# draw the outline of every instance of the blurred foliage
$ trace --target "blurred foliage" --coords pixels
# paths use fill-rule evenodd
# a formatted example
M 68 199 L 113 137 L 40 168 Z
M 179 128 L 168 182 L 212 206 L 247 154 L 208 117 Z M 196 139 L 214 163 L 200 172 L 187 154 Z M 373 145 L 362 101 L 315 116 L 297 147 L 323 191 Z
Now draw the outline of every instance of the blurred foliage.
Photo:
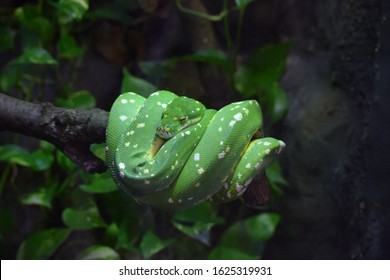
M 280 43 L 278 44 L 268 45 L 254 51 L 248 58 L 248 62 L 237 70 L 234 77 L 236 89 L 241 93 L 244 98 L 257 97 L 262 105 L 267 109 L 272 123 L 277 123 L 283 118 L 287 110 L 287 97 L 283 90 L 279 84 L 279 80 L 283 73 L 290 45 L 289 43 Z
M 194 208 L 177 213 L 165 213 L 141 206 L 118 190 L 108 173 L 100 174 L 87 174 L 49 143 L 42 141 L 33 149 L 23 148 L 16 137 L 14 143 L 0 146 L 0 258 L 37 259 L 70 258 L 87 259 L 132 259 L 136 258 L 187 259 L 260 259 L 268 241 L 273 235 L 281 218 L 278 214 L 265 211 L 239 211 L 233 216 L 228 207 L 204 203 Z M 54 101 L 57 106 L 88 109 L 96 106 L 95 96 L 85 90 L 76 90 L 74 73 L 88 47 L 79 37 L 79 32 L 100 19 L 114 20 L 126 26 L 134 25 L 136 20 L 131 15 L 140 8 L 152 13 L 156 7 L 139 7 L 138 1 L 117 0 L 90 9 L 89 0 L 42 0 L 0 12 L 0 54 L 9 58 L 0 70 L 0 90 L 26 100 L 43 98 L 48 86 L 54 86 L 58 92 Z M 228 45 L 227 52 L 213 49 L 158 61 L 140 61 L 138 65 L 144 78 L 135 75 L 127 68 L 123 68 L 122 92 L 133 91 L 147 96 L 160 86 L 158 81 L 170 75 L 179 62 L 186 61 L 216 65 L 229 76 L 234 88 L 245 98 L 259 99 L 273 125 L 281 120 L 287 111 L 287 98 L 279 84 L 290 45 L 286 43 L 263 46 L 253 51 L 242 65 L 236 66 L 241 24 L 239 23 L 236 41 L 232 39 L 229 30 L 224 30 Z M 282 194 L 282 185 L 286 185 L 279 164 L 275 163 L 266 173 L 276 196 Z M 233 9 L 239 13 L 241 22 L 245 10 L 252 1 L 235 0 Z M 226 21 L 230 10 L 225 0 L 222 13 L 209 20 Z M 104 145 L 93 145 L 92 150 L 98 156 L 104 159 Z M 70 75 L 63 76 L 61 70 L 65 66 L 69 69 Z M 155 85 L 149 81 L 157 81 Z

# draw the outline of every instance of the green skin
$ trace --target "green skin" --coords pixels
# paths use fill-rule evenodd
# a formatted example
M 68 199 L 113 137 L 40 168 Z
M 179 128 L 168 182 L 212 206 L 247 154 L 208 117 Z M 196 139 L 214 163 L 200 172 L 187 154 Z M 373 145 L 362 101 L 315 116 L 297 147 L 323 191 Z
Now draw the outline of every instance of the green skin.
M 178 96 L 168 91 L 158 91 L 146 99 L 134 93 L 124 93 L 117 98 L 111 109 L 107 131 L 107 162 L 110 173 L 117 185 L 140 203 L 166 210 L 177 211 L 192 207 L 204 201 L 225 202 L 236 200 L 243 194 L 254 177 L 265 170 L 278 156 L 286 145 L 282 141 L 272 138 L 253 139 L 255 134 L 261 129 L 262 123 L 261 109 L 256 101 L 250 100 L 229 104 L 218 111 L 207 109 L 199 102 L 190 98 Z

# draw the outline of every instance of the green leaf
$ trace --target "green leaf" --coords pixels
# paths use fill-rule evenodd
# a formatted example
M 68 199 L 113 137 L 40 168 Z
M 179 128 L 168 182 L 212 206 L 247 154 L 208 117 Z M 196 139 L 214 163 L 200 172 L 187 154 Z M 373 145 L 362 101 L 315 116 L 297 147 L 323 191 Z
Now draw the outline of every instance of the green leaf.
M 255 50 L 248 58 L 246 64 L 244 65 L 237 71 L 235 79 L 236 87 L 244 97 L 249 97 L 259 94 L 259 90 L 267 89 L 273 86 L 275 82 L 278 82 L 284 72 L 285 64 L 290 47 L 290 43 L 280 43 L 278 44 L 268 45 Z
M 244 10 L 248 4 L 249 4 L 254 1 L 256 0 L 235 0 L 235 2 L 237 6 L 240 10 Z
M 272 195 L 276 198 L 282 196 L 284 192 L 282 188 L 280 188 L 280 184 L 285 186 L 289 185 L 288 181 L 283 177 L 282 171 L 280 165 L 278 161 L 275 161 L 265 172 L 269 183 L 272 190 Z
M 48 186 L 40 188 L 34 191 L 24 195 L 21 199 L 21 202 L 26 205 L 37 205 L 45 207 L 51 209 L 52 205 L 51 203 L 56 189 L 58 185 L 56 181 L 52 181 Z
M 49 169 L 52 165 L 54 161 L 54 157 L 52 154 L 40 149 L 38 149 L 31 154 L 31 159 L 32 157 L 33 164 L 32 168 L 37 171 L 41 171 Z
M 257 97 L 268 112 L 270 114 L 272 122 L 277 122 L 284 116 L 287 110 L 287 96 L 279 85 L 279 81 L 284 73 L 285 64 L 290 47 L 290 43 L 280 43 L 278 44 L 268 45 L 254 51 L 248 58 L 246 64 L 241 67 L 236 71 L 234 79 L 236 88 L 244 98 L 250 98 Z
M 84 191 L 90 193 L 106 193 L 115 191 L 119 190 L 115 183 L 112 179 L 106 171 L 106 173 L 98 174 L 94 174 L 90 176 L 90 181 L 91 182 L 80 185 L 80 188 Z
M 223 219 L 214 215 L 212 207 L 211 207 L 210 203 L 202 203 L 195 207 L 176 213 L 173 218 L 172 222 L 175 228 L 194 239 L 199 241 L 207 245 L 211 244 L 210 243 L 210 232 L 211 228 L 215 226 L 223 223 Z
M 205 203 L 201 203 L 194 207 L 178 212 L 177 211 L 173 217 L 174 222 L 175 221 L 179 221 L 188 223 L 190 222 L 194 222 L 198 221 L 199 222 L 212 223 L 219 224 L 223 223 L 224 220 L 220 217 L 216 216 L 216 215 L 213 208 L 211 204 L 207 202 L 203 202 Z
M 52 144 L 44 140 L 40 140 L 39 143 L 40 150 L 45 151 L 47 153 L 53 153 L 56 149 L 55 145 Z
M 57 64 L 57 61 L 44 49 L 40 47 L 30 47 L 25 49 L 21 55 L 16 59 L 16 63 L 22 63 L 41 64 Z
M 249 255 L 241 251 L 223 246 L 216 246 L 210 253 L 208 257 L 208 259 L 213 260 L 254 260 L 259 258 L 257 256 Z
M 268 94 L 265 99 L 264 102 L 270 113 L 271 121 L 272 124 L 276 123 L 282 120 L 285 115 L 286 115 L 288 107 L 288 100 L 287 96 L 285 92 L 280 86 L 278 82 L 275 82 L 268 90 Z
M 287 185 L 289 185 L 288 181 L 285 179 L 282 173 L 281 167 L 278 161 L 275 161 L 274 163 L 270 165 L 266 171 L 266 174 L 269 181 L 274 184 Z
M 226 53 L 223 52 L 218 50 L 213 49 L 207 50 L 200 51 L 194 54 L 185 56 L 178 59 L 184 60 L 200 62 L 208 63 L 220 66 L 221 67 L 227 71 L 231 73 L 233 72 L 234 66 L 228 58 L 226 54 Z
M 147 81 L 140 78 L 134 76 L 129 73 L 127 69 L 123 69 L 123 76 L 122 83 L 121 92 L 133 92 L 141 95 L 145 97 L 147 97 L 151 94 L 157 91 L 157 87 Z
M 95 107 L 96 106 L 96 102 L 95 98 L 89 91 L 85 90 L 81 90 L 73 93 L 68 97 L 67 102 L 67 107 L 74 108 L 90 109 Z
M 17 259 L 37 259 L 42 260 L 51 258 L 55 251 L 62 245 L 69 235 L 71 231 L 68 229 L 61 229 L 53 228 L 50 229 L 39 231 L 28 237 L 20 246 L 17 253 Z
M 115 248 L 119 249 L 123 249 L 136 253 L 140 253 L 138 248 L 135 247 L 135 243 L 141 235 L 141 231 L 139 223 L 139 218 L 130 215 L 126 215 L 119 224 L 118 229 L 119 229 L 118 233 L 116 246 Z
M 114 20 L 121 23 L 126 26 L 132 25 L 134 19 L 132 16 L 133 14 L 138 12 L 139 8 L 137 1 L 119 0 L 114 0 L 109 2 L 105 3 L 95 9 L 91 10 L 89 14 L 93 18 Z
M 79 45 L 75 39 L 75 38 L 69 35 L 64 35 L 58 40 L 57 45 L 57 47 L 59 52 L 59 56 L 65 58 L 73 58 L 78 57 L 82 55 L 84 51 L 84 48 L 80 46 Z
M 63 221 L 69 228 L 77 230 L 85 230 L 94 228 L 98 228 L 105 227 L 106 223 L 102 219 L 99 214 L 98 210 L 95 205 L 88 208 L 89 209 L 82 210 L 67 208 L 63 211 L 62 216 Z
M 33 164 L 31 160 L 31 156 L 28 151 L 19 146 L 15 145 L 2 145 L 4 146 L 0 146 L 0 161 L 6 161 L 11 163 L 29 167 L 31 167 Z
M 41 46 L 49 43 L 53 37 L 54 31 L 53 24 L 46 18 L 41 15 L 41 11 L 38 7 L 38 5 L 24 5 L 16 9 L 14 13 L 14 18 L 20 23 L 21 27 L 18 32 L 23 47 Z
M 165 59 L 167 60 L 151 61 L 143 61 L 138 63 L 139 67 L 144 74 L 155 84 L 160 84 L 164 83 L 164 80 L 170 78 L 175 70 L 177 61 L 176 59 Z
M 16 9 L 15 10 L 13 15 L 16 20 L 23 25 L 27 25 L 32 19 L 37 18 L 41 16 L 40 12 L 37 6 L 35 5 L 25 5 L 21 6 Z
M 52 40 L 54 32 L 53 25 L 49 20 L 43 17 L 37 17 L 32 20 L 28 23 L 29 25 L 29 29 L 36 33 L 39 37 L 41 41 L 44 45 L 48 43 Z
M 1 89 L 5 92 L 9 92 L 21 79 L 23 73 L 25 69 L 25 65 L 21 65 L 14 62 L 17 60 L 12 60 L 5 66 L 1 69 L 0 74 L 0 85 Z
M 0 52 L 4 52 L 10 50 L 12 50 L 14 46 L 14 41 L 16 33 L 16 31 L 7 26 L 0 25 Z
M 103 235 L 101 241 L 108 246 L 115 247 L 115 245 L 116 245 L 119 233 L 119 229 L 117 223 L 113 222 L 110 224 L 106 226 L 108 227 L 106 227 Z
M 85 13 L 89 8 L 89 1 L 87 0 L 61 0 L 54 6 L 57 8 L 58 14 L 58 19 L 61 25 L 62 24 L 68 24 L 74 21 L 77 21 L 82 19 Z
M 51 204 L 51 198 L 52 198 L 48 192 L 45 188 L 41 188 L 36 191 L 28 194 L 22 197 L 21 202 L 26 205 L 37 205 L 49 208 L 50 209 L 52 205 Z
M 120 257 L 118 253 L 113 249 L 107 246 L 101 245 L 95 245 L 90 247 L 89 247 L 82 252 L 78 257 L 78 259 L 87 260 L 116 260 L 120 259 Z
M 147 231 L 144 235 L 142 240 L 140 244 L 140 248 L 144 259 L 149 259 L 150 257 L 164 249 L 173 243 L 173 239 L 163 240 L 162 240 L 156 235 L 152 232 L 151 231 Z
M 91 152 L 97 157 L 104 161 L 106 160 L 106 144 L 104 143 L 98 143 L 100 144 L 95 143 L 93 144 L 91 144 L 90 147 Z
M 227 248 L 238 251 L 246 255 L 253 256 L 257 258 L 260 258 L 267 242 L 273 235 L 281 217 L 277 214 L 269 213 L 264 213 L 249 218 L 243 221 L 240 221 L 234 224 L 226 230 L 222 236 L 219 244 L 217 245 Z
M 69 95 L 66 99 L 62 98 L 58 98 L 55 103 L 59 106 L 69 108 L 91 109 L 95 107 L 96 106 L 96 102 L 95 98 L 89 91 L 85 90 L 80 90 Z
M 23 28 L 21 30 L 21 35 L 24 36 L 23 41 L 24 46 L 40 45 L 44 45 L 48 44 L 52 40 L 54 32 L 53 26 L 51 22 L 47 19 L 41 16 L 37 16 L 29 18 L 23 18 L 21 23 Z
M 172 222 L 175 227 L 175 228 L 194 239 L 199 241 L 207 245 L 210 245 L 210 230 L 215 225 L 211 223 L 195 222 L 194 224 L 190 225 L 186 225 L 179 222 Z
M 64 170 L 71 171 L 75 170 L 77 167 L 77 165 L 71 160 L 62 152 L 58 150 L 56 152 L 56 161 L 60 167 L 64 169 Z
M 53 163 L 54 159 L 51 153 L 47 153 L 41 150 L 38 150 L 32 153 L 19 146 L 15 145 L 4 145 L 0 147 L 0 161 L 7 161 L 7 162 L 31 168 L 36 171 L 40 171 L 48 169 Z

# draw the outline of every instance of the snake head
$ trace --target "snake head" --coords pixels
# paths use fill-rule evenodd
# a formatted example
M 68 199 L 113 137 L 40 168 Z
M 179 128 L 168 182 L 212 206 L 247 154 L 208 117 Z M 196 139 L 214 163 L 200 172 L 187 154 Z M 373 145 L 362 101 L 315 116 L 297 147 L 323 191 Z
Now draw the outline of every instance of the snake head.
M 165 110 L 162 115 L 161 121 L 158 127 L 157 126 L 156 134 L 160 137 L 164 139 L 168 139 L 172 137 L 181 131 L 190 126 L 197 123 L 201 120 L 206 109 L 203 104 L 193 99 L 186 97 L 177 97 L 168 104 Z

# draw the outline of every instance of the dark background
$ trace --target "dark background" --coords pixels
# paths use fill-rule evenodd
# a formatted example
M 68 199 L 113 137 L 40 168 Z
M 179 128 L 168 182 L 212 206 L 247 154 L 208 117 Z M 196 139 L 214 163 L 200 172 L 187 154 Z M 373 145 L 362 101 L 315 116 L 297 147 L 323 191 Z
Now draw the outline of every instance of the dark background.
M 294 38 L 296 48 L 290 58 L 290 63 L 283 81 L 291 101 L 282 136 L 289 146 L 286 156 L 282 159 L 287 176 L 292 185 L 280 207 L 285 214 L 280 228 L 267 251 L 267 258 L 307 258 L 311 259 L 346 258 L 361 258 L 366 259 L 389 258 L 390 208 L 390 196 L 388 172 L 390 166 L 389 157 L 389 132 L 390 116 L 388 108 L 389 101 L 389 23 L 388 18 L 390 6 L 386 1 L 356 1 L 285 1 L 283 7 L 285 23 L 284 31 Z
M 289 184 L 283 197 L 271 205 L 271 209 L 281 213 L 282 220 L 275 235 L 266 248 L 264 259 L 390 259 L 390 152 L 389 137 L 390 129 L 389 96 L 390 58 L 390 2 L 386 0 L 263 0 L 253 2 L 245 14 L 240 52 L 242 58 L 258 46 L 290 39 L 293 44 L 287 63 L 286 71 L 281 83 L 289 98 L 289 107 L 287 115 L 282 122 L 273 128 L 273 135 L 287 143 L 287 149 L 281 159 L 283 172 Z M 88 89 L 96 96 L 98 107 L 108 111 L 120 88 L 123 66 L 127 65 L 137 74 L 137 68 L 131 63 L 140 59 L 156 60 L 201 49 L 209 44 L 217 44 L 222 48 L 227 47 L 222 39 L 223 26 L 217 23 L 212 25 L 216 42 L 200 43 L 196 39 L 196 30 L 171 7 L 168 1 L 163 1 L 159 8 L 163 9 L 162 16 L 152 19 L 142 31 L 135 29 L 125 30 L 123 26 L 112 22 L 102 22 L 90 30 L 90 47 L 85 56 L 77 84 L 80 89 Z M 214 93 L 208 100 L 208 105 L 218 108 L 236 96 L 226 84 L 225 80 L 212 70 L 184 65 L 174 80 L 168 82 L 173 91 L 197 97 L 206 92 Z M 218 1 L 203 1 L 210 13 L 217 13 L 220 8 Z M 230 21 L 231 26 L 237 25 L 237 19 L 233 16 Z

